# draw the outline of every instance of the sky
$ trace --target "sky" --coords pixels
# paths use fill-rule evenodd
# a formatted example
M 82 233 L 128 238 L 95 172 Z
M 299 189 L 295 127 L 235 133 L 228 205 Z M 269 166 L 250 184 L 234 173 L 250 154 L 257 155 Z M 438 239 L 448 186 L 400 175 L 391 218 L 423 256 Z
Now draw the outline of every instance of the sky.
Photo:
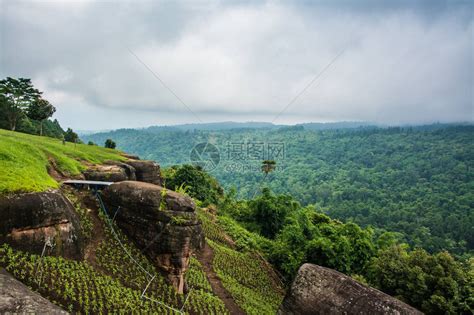
M 474 121 L 474 62 L 473 1 L 263 1 L 244 2 L 232 1 L 34 1 L 0 0 L 0 77 L 27 77 L 57 109 L 55 116 L 63 126 L 81 130 L 95 130 L 223 121 L 263 121 L 285 124 L 308 122 L 367 121 L 388 124 L 415 124 L 437 122 Z

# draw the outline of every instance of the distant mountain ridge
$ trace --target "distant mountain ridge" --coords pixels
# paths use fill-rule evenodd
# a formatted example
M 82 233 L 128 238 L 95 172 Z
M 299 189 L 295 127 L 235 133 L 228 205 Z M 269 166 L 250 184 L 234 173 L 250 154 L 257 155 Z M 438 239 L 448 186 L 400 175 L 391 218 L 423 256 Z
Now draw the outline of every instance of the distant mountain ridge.
M 346 121 L 336 122 L 316 122 L 292 124 L 287 125 L 283 124 L 276 124 L 269 122 L 244 122 L 225 121 L 221 122 L 201 123 L 169 125 L 159 125 L 142 128 L 121 128 L 113 130 L 79 130 L 78 133 L 81 136 L 89 136 L 95 134 L 112 132 L 118 130 L 132 130 L 143 131 L 151 133 L 166 131 L 192 131 L 196 130 L 205 131 L 216 131 L 246 129 L 266 129 L 273 130 L 283 128 L 283 129 L 301 126 L 308 130 L 323 130 L 346 129 L 365 127 L 382 127 L 382 125 L 369 122 Z
M 438 123 L 440 122 L 424 124 L 396 124 L 392 125 L 373 122 L 359 121 L 318 122 L 301 123 L 293 124 L 276 124 L 269 122 L 256 122 L 252 121 L 248 122 L 222 121 L 224 122 L 199 123 L 168 125 L 158 125 L 141 128 L 126 128 L 99 130 L 79 130 L 77 131 L 80 136 L 88 137 L 92 135 L 99 134 L 109 133 L 120 130 L 129 130 L 142 131 L 150 133 L 159 133 L 165 131 L 222 131 L 229 130 L 252 129 L 274 130 L 283 129 L 283 130 L 292 129 L 296 130 L 302 127 L 305 130 L 311 130 L 315 131 L 322 130 L 350 129 L 365 128 L 413 128 L 418 129 L 433 130 L 450 126 L 460 126 L 473 125 L 473 122 Z
M 365 127 L 371 126 L 375 127 L 380 125 L 368 122 L 345 121 L 339 122 L 332 122 L 318 123 L 314 122 L 308 123 L 302 123 L 290 125 L 278 124 L 267 122 L 240 122 L 227 121 L 223 122 L 201 123 L 164 126 L 152 126 L 144 129 L 147 131 L 160 131 L 164 129 L 172 129 L 186 131 L 199 130 L 214 131 L 221 130 L 244 129 L 275 129 L 302 126 L 306 129 L 311 130 L 319 130 L 342 129 Z

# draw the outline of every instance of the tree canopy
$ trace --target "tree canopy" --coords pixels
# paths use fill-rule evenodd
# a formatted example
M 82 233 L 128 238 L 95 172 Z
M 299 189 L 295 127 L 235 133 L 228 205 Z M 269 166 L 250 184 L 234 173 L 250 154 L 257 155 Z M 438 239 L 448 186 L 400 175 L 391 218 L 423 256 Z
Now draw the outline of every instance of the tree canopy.
M 35 101 L 31 103 L 27 109 L 26 115 L 30 118 L 32 119 L 40 122 L 40 135 L 43 135 L 43 121 L 48 118 L 52 116 L 56 110 L 56 108 L 50 103 L 47 100 L 40 98 Z
M 24 116 L 25 112 L 31 104 L 37 102 L 42 93 L 33 86 L 31 79 L 22 78 L 14 79 L 16 78 L 7 77 L 6 79 L 0 80 L 0 101 L 2 105 L 2 110 L 5 114 L 11 130 L 13 131 L 16 129 L 18 121 Z
M 163 171 L 164 178 L 166 187 L 173 190 L 176 190 L 181 187 L 185 187 L 187 193 L 192 197 L 197 199 L 202 202 L 204 206 L 211 204 L 217 204 L 219 199 L 222 195 L 223 191 L 218 182 L 201 168 L 201 167 L 188 164 L 178 166 L 174 166 Z
M 116 143 L 111 139 L 107 139 L 105 142 L 104 146 L 107 148 L 114 149 L 116 148 Z
M 399 232 L 403 241 L 413 246 L 422 247 L 432 253 L 445 250 L 460 256 L 474 250 L 474 144 L 474 125 L 434 125 L 399 128 L 370 128 L 315 131 L 302 128 L 266 129 L 201 130 L 183 131 L 170 128 L 135 130 L 123 130 L 90 136 L 86 138 L 97 143 L 111 137 L 120 142 L 122 149 L 158 161 L 163 167 L 189 162 L 189 151 L 194 145 L 212 137 L 221 154 L 221 162 L 211 172 L 228 192 L 235 186 L 236 198 L 252 198 L 260 188 L 262 180 L 262 160 L 247 156 L 246 144 L 263 143 L 266 149 L 274 143 L 284 146 L 285 155 L 269 157 L 267 149 L 265 159 L 274 159 L 279 167 L 271 173 L 271 180 L 264 184 L 275 193 L 288 194 L 303 205 L 315 204 L 319 210 L 342 221 L 352 221 L 364 227 L 372 226 L 379 235 L 386 231 Z M 241 158 L 235 159 L 228 148 L 233 142 L 244 148 L 238 153 Z
M 50 102 L 42 97 L 42 93 L 34 87 L 30 79 L 22 78 L 15 79 L 8 76 L 6 79 L 0 80 L 0 128 L 32 134 L 36 134 L 59 138 L 63 137 L 64 131 L 57 120 L 48 120 L 55 113 L 56 109 Z

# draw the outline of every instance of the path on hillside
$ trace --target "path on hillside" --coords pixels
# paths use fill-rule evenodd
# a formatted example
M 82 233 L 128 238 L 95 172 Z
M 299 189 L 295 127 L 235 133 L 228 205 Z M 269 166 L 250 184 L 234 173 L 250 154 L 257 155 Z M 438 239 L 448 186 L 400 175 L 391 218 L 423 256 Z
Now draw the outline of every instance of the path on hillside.
M 96 268 L 101 269 L 99 265 L 96 260 L 96 253 L 98 248 L 101 244 L 104 239 L 105 241 L 105 235 L 103 230 L 102 223 L 98 217 L 98 214 L 92 209 L 93 213 L 90 217 L 93 223 L 93 234 L 91 239 L 85 248 L 84 252 L 85 252 L 84 256 L 85 260 L 89 262 L 92 266 Z
M 79 194 L 82 206 L 89 210 L 89 218 L 92 220 L 93 226 L 92 236 L 84 250 L 84 259 L 91 265 L 96 269 L 105 273 L 108 274 L 97 262 L 97 249 L 106 238 L 104 228 L 104 224 L 99 217 L 99 210 L 95 200 L 85 194 Z
M 197 255 L 197 259 L 202 263 L 203 269 L 212 288 L 214 294 L 216 294 L 224 303 L 226 307 L 232 315 L 236 315 L 245 314 L 245 313 L 236 303 L 229 292 L 224 288 L 219 278 L 212 268 L 214 255 L 213 251 L 206 241 L 204 247 Z

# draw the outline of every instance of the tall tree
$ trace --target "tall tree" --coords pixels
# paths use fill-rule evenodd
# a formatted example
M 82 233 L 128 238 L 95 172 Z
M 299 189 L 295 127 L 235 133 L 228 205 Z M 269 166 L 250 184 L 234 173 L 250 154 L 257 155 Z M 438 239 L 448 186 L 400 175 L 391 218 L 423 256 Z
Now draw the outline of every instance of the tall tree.
M 257 198 L 250 201 L 249 206 L 252 211 L 255 222 L 259 228 L 259 233 L 266 237 L 273 239 L 275 236 L 281 229 L 284 225 L 285 217 L 291 212 L 299 208 L 299 204 L 291 196 L 285 195 L 280 195 L 276 196 L 272 194 L 269 188 L 265 187 L 262 191 L 262 195 Z
M 43 121 L 48 118 L 52 116 L 56 110 L 56 108 L 48 101 L 44 99 L 38 97 L 37 101 L 31 103 L 27 110 L 27 116 L 31 119 L 36 120 L 40 122 L 40 134 L 42 137 L 43 131 Z
M 262 162 L 262 166 L 261 168 L 265 175 L 265 179 L 268 175 L 268 174 L 274 170 L 275 170 L 276 166 L 276 162 L 273 160 L 265 160 Z
M 79 138 L 77 134 L 70 128 L 68 128 L 64 136 L 64 140 L 70 142 L 77 143 L 77 142 Z
M 173 190 L 183 185 L 188 187 L 187 193 L 192 197 L 202 202 L 203 207 L 211 204 L 218 204 L 219 198 L 223 195 L 223 191 L 218 182 L 211 176 L 207 173 L 199 166 L 184 164 L 186 165 L 172 167 L 163 172 L 166 187 Z
M 105 142 L 105 148 L 115 149 L 116 147 L 116 143 L 111 139 L 107 139 Z
M 269 173 L 271 173 L 276 167 L 276 161 L 272 160 L 264 160 L 262 163 L 261 169 L 264 174 L 264 178 L 263 176 L 261 183 L 260 184 L 260 187 L 266 179 Z M 258 190 L 255 190 L 253 197 L 254 199 L 256 195 Z
M 19 120 L 25 114 L 25 110 L 34 102 L 38 100 L 42 93 L 33 87 L 30 79 L 22 78 L 15 79 L 8 76 L 5 80 L 0 80 L 0 93 L 3 105 L 2 107 L 5 112 L 5 115 L 8 121 L 10 129 L 14 131 Z

